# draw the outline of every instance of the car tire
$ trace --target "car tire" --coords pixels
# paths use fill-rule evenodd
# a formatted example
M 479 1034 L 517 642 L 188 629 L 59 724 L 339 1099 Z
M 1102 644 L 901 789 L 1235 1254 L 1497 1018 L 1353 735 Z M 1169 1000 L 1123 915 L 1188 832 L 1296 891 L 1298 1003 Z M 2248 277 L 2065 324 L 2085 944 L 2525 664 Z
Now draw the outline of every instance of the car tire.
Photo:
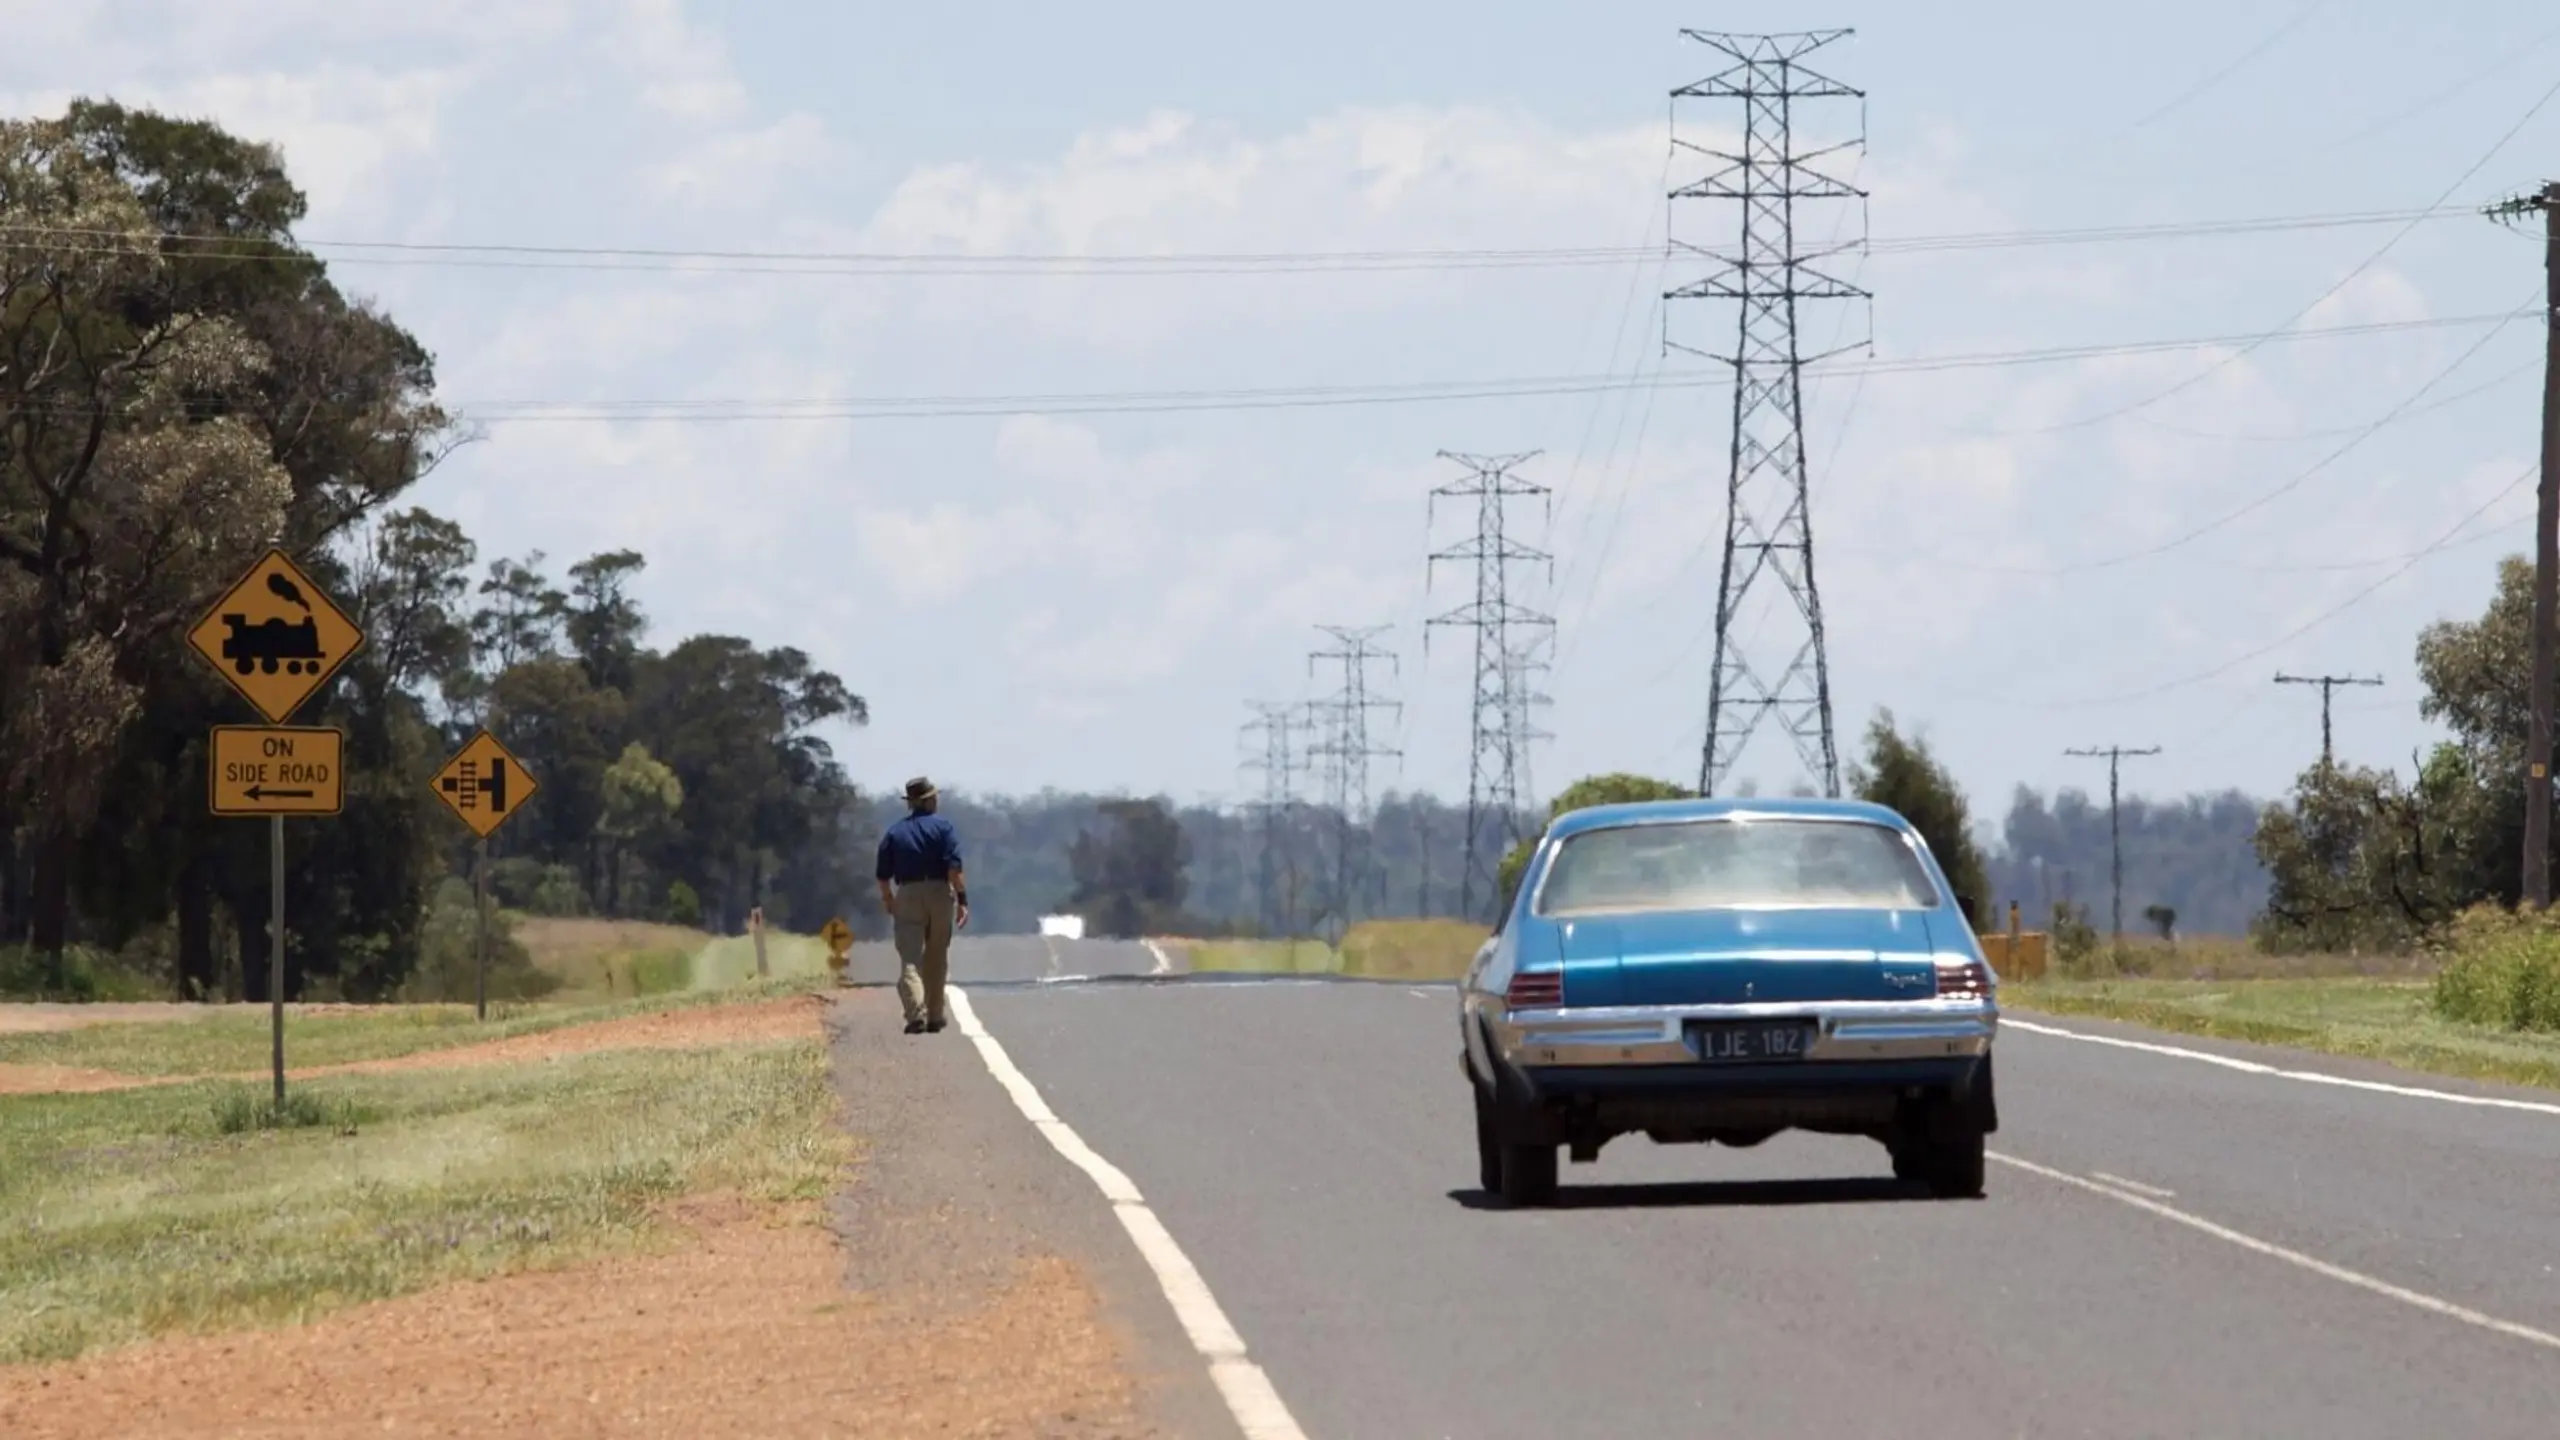
M 1481 1084 L 1470 1084 L 1473 1100 L 1480 1189 L 1489 1194 L 1500 1193 L 1503 1157 L 1492 1099 Z
M 1499 1194 L 1506 1204 L 1516 1208 L 1543 1206 L 1553 1201 L 1558 1185 L 1559 1159 L 1557 1146 L 1550 1143 L 1505 1142 L 1501 1147 Z
M 1985 1190 L 1986 1136 L 1977 1130 L 1930 1142 L 1925 1157 L 1926 1181 L 1932 1193 L 1941 1198 L 1978 1198 Z
M 1893 1175 L 1899 1182 L 1922 1182 L 1928 1177 L 1927 1152 L 1923 1145 L 1907 1140 L 1897 1140 L 1887 1143 Z

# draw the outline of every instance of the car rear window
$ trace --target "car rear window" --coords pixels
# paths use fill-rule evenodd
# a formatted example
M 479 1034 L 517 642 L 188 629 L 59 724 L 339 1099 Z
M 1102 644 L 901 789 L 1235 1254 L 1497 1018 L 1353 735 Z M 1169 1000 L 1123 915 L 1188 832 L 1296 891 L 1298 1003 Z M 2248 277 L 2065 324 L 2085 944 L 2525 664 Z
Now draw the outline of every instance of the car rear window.
M 1639 911 L 1779 907 L 1883 909 L 1932 908 L 1938 903 L 1936 888 L 1914 849 L 1897 830 L 1867 822 L 1763 818 L 1736 818 L 1613 826 L 1572 835 L 1561 843 L 1539 887 L 1536 913 L 1553 916 Z

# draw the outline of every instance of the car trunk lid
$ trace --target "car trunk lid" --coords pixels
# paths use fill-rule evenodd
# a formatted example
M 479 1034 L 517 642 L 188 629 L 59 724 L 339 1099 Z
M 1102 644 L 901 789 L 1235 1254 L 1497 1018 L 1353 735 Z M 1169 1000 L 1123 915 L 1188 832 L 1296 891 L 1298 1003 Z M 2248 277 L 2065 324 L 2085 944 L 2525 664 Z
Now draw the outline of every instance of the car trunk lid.
M 1934 994 L 1934 955 L 1927 913 L 1918 910 L 1764 909 L 1701 911 L 1563 919 L 1558 926 L 1568 1003 L 1576 1006 L 1771 1003 L 1922 999 Z

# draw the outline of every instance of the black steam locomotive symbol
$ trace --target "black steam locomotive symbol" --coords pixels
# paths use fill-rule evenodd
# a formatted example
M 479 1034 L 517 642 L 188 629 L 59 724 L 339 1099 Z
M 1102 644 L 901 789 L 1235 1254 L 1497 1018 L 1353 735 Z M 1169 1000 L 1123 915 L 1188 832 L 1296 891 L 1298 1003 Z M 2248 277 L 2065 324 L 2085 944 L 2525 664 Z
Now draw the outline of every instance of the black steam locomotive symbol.
M 281 575 L 268 576 L 267 590 L 303 610 L 306 618 L 296 624 L 273 618 L 251 625 L 246 614 L 225 614 L 220 617 L 229 631 L 221 646 L 222 659 L 230 661 L 238 674 L 245 676 L 257 669 L 272 675 L 281 667 L 287 675 L 318 674 L 325 659 L 309 604 L 292 581 Z
M 280 667 L 288 674 L 318 673 L 325 657 L 319 644 L 316 623 L 308 618 L 296 624 L 273 618 L 251 626 L 244 615 L 226 614 L 221 617 L 229 632 L 221 647 L 221 654 L 243 676 L 258 670 L 274 675 Z

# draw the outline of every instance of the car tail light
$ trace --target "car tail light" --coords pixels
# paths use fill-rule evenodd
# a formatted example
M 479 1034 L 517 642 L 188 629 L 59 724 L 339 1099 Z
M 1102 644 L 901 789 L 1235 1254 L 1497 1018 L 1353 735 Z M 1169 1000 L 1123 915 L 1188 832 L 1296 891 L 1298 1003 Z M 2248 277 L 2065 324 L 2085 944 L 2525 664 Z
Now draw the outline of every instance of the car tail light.
M 1936 966 L 1936 996 L 1940 998 L 1988 998 L 1992 981 L 1988 966 L 1980 961 L 1941 961 Z
M 1562 1004 L 1562 971 L 1516 972 L 1510 982 L 1505 995 L 1506 1008 L 1513 1010 L 1557 1008 Z

